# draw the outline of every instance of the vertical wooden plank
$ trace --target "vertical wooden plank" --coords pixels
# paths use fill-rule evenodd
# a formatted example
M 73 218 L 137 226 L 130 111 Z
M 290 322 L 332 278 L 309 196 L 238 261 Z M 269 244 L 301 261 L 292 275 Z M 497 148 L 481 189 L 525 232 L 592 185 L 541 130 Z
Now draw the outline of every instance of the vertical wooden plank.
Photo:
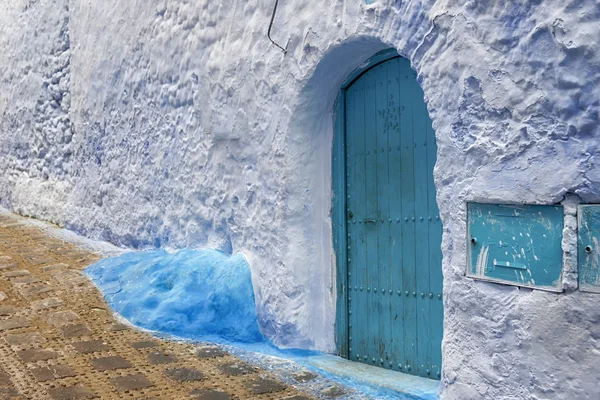
M 355 161 L 356 175 L 356 182 L 353 194 L 356 198 L 356 209 L 355 216 L 357 236 L 356 246 L 357 250 L 356 272 L 358 280 L 357 305 L 356 316 L 354 320 L 352 337 L 360 357 L 365 363 L 367 359 L 369 343 L 368 338 L 368 323 L 369 313 L 367 288 L 368 278 L 368 265 L 366 243 L 366 228 L 363 222 L 367 213 L 366 198 L 366 147 L 365 124 L 365 81 L 361 79 L 352 86 L 356 85 L 355 98 L 355 139 L 357 156 Z
M 376 97 L 376 129 L 375 136 L 376 140 L 377 178 L 377 204 L 378 214 L 376 219 L 377 233 L 378 271 L 378 291 L 375 295 L 378 307 L 379 325 L 379 344 L 377 365 L 389 368 L 391 344 L 391 321 L 390 296 L 393 292 L 390 281 L 389 241 L 391 216 L 389 207 L 390 201 L 388 135 L 390 112 L 389 113 L 387 68 L 386 63 L 374 68 Z
M 347 223 L 347 257 L 346 261 L 347 265 L 348 296 L 348 307 L 347 311 L 348 317 L 348 323 L 347 327 L 349 359 L 353 359 L 352 327 L 356 316 L 356 299 L 354 295 L 353 286 L 356 285 L 356 271 L 357 267 L 356 263 L 357 242 L 358 234 L 356 230 L 356 225 L 352 223 L 356 206 L 356 196 L 353 195 L 356 187 L 356 155 L 355 140 L 356 136 L 355 115 L 355 90 L 351 88 L 346 93 L 345 97 L 346 127 L 345 144 L 346 164 L 346 185 L 344 192 L 346 199 L 346 205 L 345 216 Z
M 379 288 L 378 263 L 378 210 L 377 188 L 378 184 L 377 175 L 377 157 L 376 102 L 376 78 L 374 70 L 369 70 L 362 79 L 365 83 L 365 123 L 366 173 L 365 180 L 366 214 L 363 224 L 366 230 L 366 237 L 367 261 L 366 266 L 368 274 L 367 286 L 368 308 L 368 360 L 373 366 L 378 361 L 379 351 L 379 305 L 377 293 Z
M 332 223 L 334 239 L 334 250 L 336 258 L 336 284 L 337 288 L 336 299 L 336 345 L 338 353 L 343 357 L 348 357 L 347 312 L 347 282 L 346 275 L 347 269 L 346 258 L 346 248 L 345 197 L 346 174 L 345 169 L 346 158 L 345 153 L 345 94 L 342 90 L 337 98 L 335 112 L 335 126 L 333 142 L 332 167 Z
M 415 265 L 415 196 L 414 165 L 413 116 L 414 110 L 413 103 L 412 70 L 407 60 L 401 59 L 399 63 L 399 72 L 401 84 L 401 166 L 402 200 L 403 219 L 402 224 L 402 247 L 403 251 L 402 264 L 402 275 L 405 298 L 404 354 L 404 367 L 407 373 L 414 373 L 417 354 L 417 336 L 416 315 L 417 295 Z
M 431 301 L 430 316 L 430 336 L 431 372 L 430 377 L 438 380 L 441 376 L 442 354 L 441 346 L 443 334 L 443 289 L 442 260 L 441 241 L 442 243 L 442 228 L 436 196 L 436 190 L 433 177 L 433 172 L 436 161 L 437 153 L 437 147 L 435 133 L 433 129 L 431 121 L 427 115 L 428 122 L 427 127 L 427 133 L 428 143 L 427 150 L 428 172 L 428 201 L 430 213 L 432 219 L 429 223 L 429 236 L 430 248 L 429 255 L 430 277 L 430 286 L 433 297 Z
M 427 156 L 427 125 L 429 121 L 423 98 L 423 93 L 417 82 L 415 72 L 411 71 L 413 77 L 411 81 L 413 90 L 414 118 L 413 134 L 414 142 L 415 186 L 415 208 L 416 257 L 417 299 L 417 334 L 418 340 L 416 374 L 427 378 L 430 373 L 430 305 L 431 301 L 430 297 L 429 232 L 428 226 L 429 208 L 428 198 L 429 186 L 429 168 Z
M 391 298 L 391 321 L 392 341 L 391 345 L 392 361 L 392 369 L 398 370 L 401 368 L 404 349 L 404 297 L 402 278 L 402 240 L 401 236 L 402 222 L 402 193 L 400 143 L 400 90 L 399 57 L 386 64 L 388 79 L 391 83 L 388 89 L 388 94 L 390 98 L 390 124 L 388 132 L 389 159 L 390 205 L 390 213 L 392 220 L 390 227 L 390 282 L 394 292 Z

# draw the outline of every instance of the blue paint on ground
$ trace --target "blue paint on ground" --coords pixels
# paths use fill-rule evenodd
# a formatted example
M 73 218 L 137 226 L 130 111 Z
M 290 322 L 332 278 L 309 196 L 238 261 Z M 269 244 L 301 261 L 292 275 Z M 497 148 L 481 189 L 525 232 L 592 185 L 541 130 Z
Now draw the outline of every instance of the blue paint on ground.
M 216 250 L 184 250 L 171 254 L 163 250 L 126 253 L 118 257 L 105 259 L 87 268 L 85 272 L 96 284 L 103 293 L 112 308 L 136 326 L 188 339 L 248 343 L 262 343 L 267 342 L 260 332 L 256 316 L 254 295 L 250 268 L 243 255 L 230 256 Z

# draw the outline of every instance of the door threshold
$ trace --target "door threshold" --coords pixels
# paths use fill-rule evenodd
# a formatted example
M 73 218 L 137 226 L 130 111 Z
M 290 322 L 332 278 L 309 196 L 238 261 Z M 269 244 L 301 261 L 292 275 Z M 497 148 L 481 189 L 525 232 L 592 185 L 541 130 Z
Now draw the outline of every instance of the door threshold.
M 397 393 L 404 399 L 427 400 L 435 400 L 439 399 L 438 393 L 440 385 L 440 381 L 420 377 L 348 360 L 337 356 L 329 355 L 308 356 L 304 362 L 309 365 L 343 379 L 362 383 L 387 389 Z

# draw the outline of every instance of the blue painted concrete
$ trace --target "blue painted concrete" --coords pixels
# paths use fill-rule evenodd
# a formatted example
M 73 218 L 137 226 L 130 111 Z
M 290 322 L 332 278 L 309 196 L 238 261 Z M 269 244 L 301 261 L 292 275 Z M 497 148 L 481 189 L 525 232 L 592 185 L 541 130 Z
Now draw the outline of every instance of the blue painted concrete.
M 127 253 L 119 257 L 105 259 L 89 267 L 86 272 L 102 291 L 112 308 L 136 326 L 189 339 L 197 340 L 211 338 L 218 340 L 247 343 L 265 342 L 265 338 L 260 333 L 256 315 L 250 267 L 242 255 L 230 256 L 216 250 L 183 250 L 171 255 L 164 250 Z
M 314 367 L 321 374 L 329 377 L 349 387 L 356 388 L 369 394 L 368 388 L 377 388 L 377 393 L 373 395 L 378 399 L 410 399 L 431 400 L 438 399 L 439 381 L 383 369 L 365 364 L 353 362 L 342 358 L 329 355 L 320 355 L 306 358 L 303 364 Z

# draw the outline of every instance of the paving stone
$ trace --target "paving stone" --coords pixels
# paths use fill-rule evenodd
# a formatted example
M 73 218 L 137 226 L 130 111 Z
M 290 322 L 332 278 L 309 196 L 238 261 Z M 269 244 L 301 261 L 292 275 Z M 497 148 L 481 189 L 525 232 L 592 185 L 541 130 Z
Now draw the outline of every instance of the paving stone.
M 61 282 L 63 284 L 70 287 L 75 287 L 90 286 L 91 288 L 91 283 L 87 278 L 79 276 L 79 277 L 68 279 Z
M 219 369 L 225 374 L 229 376 L 245 375 L 250 373 L 257 372 L 254 368 L 244 363 L 240 362 L 229 362 L 218 366 Z
M 246 387 L 255 394 L 273 393 L 282 391 L 286 389 L 286 386 L 275 380 L 265 379 L 260 378 L 249 381 L 246 385 Z
M 166 364 L 176 362 L 179 360 L 173 355 L 160 352 L 153 352 L 148 354 L 148 359 L 150 364 L 155 365 L 162 364 Z
M 123 358 L 119 356 L 108 356 L 110 357 L 95 358 L 90 360 L 91 364 L 99 371 L 106 371 L 120 369 L 131 368 L 132 366 L 130 362 Z
M 121 376 L 110 379 L 111 383 L 115 387 L 117 391 L 122 392 L 126 391 L 146 388 L 154 386 L 144 375 L 140 374 L 131 375 Z
M 74 277 L 78 277 L 81 276 L 81 271 L 74 269 L 66 268 L 62 268 L 51 272 L 52 276 L 56 279 L 60 280 L 61 279 L 66 279 Z
M 40 367 L 32 369 L 31 370 L 32 373 L 37 380 L 41 382 L 51 380 L 59 379 L 76 376 L 76 374 L 69 366 L 65 365 L 51 365 L 49 366 Z
M 317 375 L 311 372 L 307 371 L 303 371 L 301 372 L 293 375 L 294 380 L 300 383 L 305 383 L 314 380 L 317 376 Z
M 80 353 L 86 354 L 90 353 L 106 351 L 111 350 L 111 347 L 106 344 L 100 340 L 93 340 L 89 341 L 84 341 L 73 343 L 74 348 Z
M 69 251 L 62 254 L 73 261 L 80 261 L 85 260 L 88 256 L 88 254 L 86 253 L 74 251 Z
M 15 329 L 26 328 L 30 326 L 29 322 L 27 319 L 23 318 L 13 318 L 15 319 L 0 320 L 0 331 L 3 331 Z
M 113 324 L 107 329 L 110 331 L 114 331 L 114 332 L 127 330 L 131 329 L 127 325 L 120 323 L 115 323 L 117 324 Z
M 322 396 L 323 395 L 327 398 L 337 398 L 342 396 L 346 394 L 346 392 L 341 388 L 337 386 L 331 386 L 327 388 L 326 388 L 321 391 Z
M 97 396 L 89 389 L 81 385 L 77 385 L 77 386 L 50 388 L 49 387 L 48 393 L 52 399 L 57 400 L 69 400 L 88 399 L 97 398 Z
M 31 274 L 28 270 L 19 270 L 15 271 L 10 271 L 3 274 L 4 277 L 7 278 L 13 278 L 18 277 L 27 276 Z
M 232 396 L 227 393 L 214 390 L 201 389 L 197 389 L 190 392 L 189 396 L 193 399 L 200 400 L 231 400 Z
M 9 386 L 13 385 L 12 384 L 10 377 L 8 374 L 1 370 L 0 371 L 0 386 L 4 387 Z
M 78 324 L 74 325 L 71 325 L 59 328 L 64 338 L 71 338 L 75 337 L 88 336 L 92 335 L 92 332 L 86 324 Z
M 9 316 L 17 312 L 18 310 L 18 308 L 14 306 L 8 305 L 6 306 L 0 306 L 0 316 Z
M 56 249 L 56 253 L 60 255 L 65 255 L 69 254 L 73 252 L 72 248 L 68 245 L 67 245 L 60 248 Z
M 20 286 L 28 284 L 40 282 L 40 279 L 37 278 L 32 276 L 24 276 L 22 277 L 12 278 L 10 282 L 16 286 Z
M 53 258 L 45 257 L 38 257 L 30 259 L 30 262 L 32 265 L 37 266 L 45 264 L 49 264 L 54 263 L 57 261 Z
M 16 263 L 0 263 L 0 271 L 15 268 L 18 266 Z
M 45 246 L 49 249 L 54 250 L 62 248 L 66 245 L 62 243 L 49 243 Z
M 81 320 L 81 318 L 77 314 L 70 310 L 61 311 L 50 314 L 46 319 L 49 324 L 58 327 L 63 326 L 70 325 Z
M 227 353 L 220 348 L 218 347 L 203 347 L 196 350 L 195 353 L 196 356 L 201 359 L 211 358 L 222 357 L 227 355 Z
M 30 345 L 44 343 L 46 342 L 46 339 L 40 334 L 36 332 L 27 332 L 29 333 L 13 334 L 6 335 L 6 339 L 9 344 L 14 346 L 25 345 Z
M 174 380 L 180 382 L 187 382 L 200 381 L 205 378 L 204 374 L 196 369 L 190 368 L 175 368 L 171 369 L 164 370 L 165 375 Z
M 19 393 L 15 387 L 9 386 L 11 387 L 8 387 L 0 388 L 0 399 L 5 400 L 12 400 L 23 399 L 23 398 L 20 393 Z
M 300 395 L 294 395 L 296 396 L 287 397 L 281 400 L 314 400 L 311 398 L 306 396 Z
M 6 298 L 7 300 L 7 297 L 5 293 L 0 291 L 0 302 L 5 300 Z
M 41 300 L 34 301 L 30 304 L 33 310 L 42 310 L 46 309 L 53 308 L 60 306 L 64 303 L 61 299 L 54 297 L 50 298 L 46 298 Z
M 52 291 L 54 289 L 48 285 L 44 283 L 37 283 L 31 285 L 20 288 L 18 290 L 21 295 L 25 297 L 31 297 L 35 296 Z
M 13 248 L 15 248 L 14 251 L 20 254 L 33 253 L 39 252 L 40 251 L 38 248 L 25 245 L 22 243 L 15 242 Z
M 17 351 L 17 355 L 25 362 L 33 362 L 46 360 L 58 358 L 59 354 L 52 350 L 42 349 L 28 349 L 26 350 Z
M 40 268 L 41 271 L 45 272 L 49 272 L 59 270 L 66 268 L 70 267 L 69 266 L 68 264 L 60 263 L 58 264 L 54 264 L 46 266 Z
M 131 347 L 137 349 L 152 348 L 157 346 L 158 345 L 156 342 L 152 341 L 138 341 L 140 342 L 135 342 L 131 343 Z
M 21 225 L 21 224 L 17 222 L 14 222 L 10 223 L 6 223 L 2 225 L 2 227 L 7 228 L 16 227 L 20 227 Z
M 109 312 L 105 308 L 93 306 L 91 308 L 90 306 L 90 311 L 96 313 L 103 315 L 105 315 Z
M 11 260 L 13 259 L 9 256 L 0 256 L 0 263 L 6 262 Z

